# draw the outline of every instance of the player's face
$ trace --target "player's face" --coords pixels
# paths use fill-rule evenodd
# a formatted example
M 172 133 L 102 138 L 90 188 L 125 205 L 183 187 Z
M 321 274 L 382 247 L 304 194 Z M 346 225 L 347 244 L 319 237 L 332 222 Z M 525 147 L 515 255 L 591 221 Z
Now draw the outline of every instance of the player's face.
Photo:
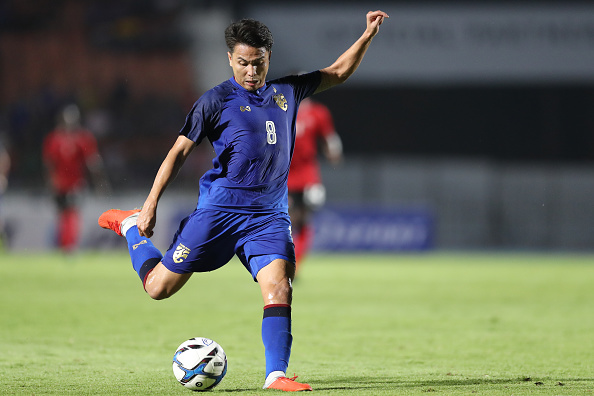
M 237 44 L 234 49 L 233 53 L 228 52 L 229 63 L 233 70 L 234 77 L 237 83 L 249 91 L 254 91 L 262 87 L 265 83 L 266 76 L 269 68 L 270 52 L 263 48 L 256 48 L 243 44 Z

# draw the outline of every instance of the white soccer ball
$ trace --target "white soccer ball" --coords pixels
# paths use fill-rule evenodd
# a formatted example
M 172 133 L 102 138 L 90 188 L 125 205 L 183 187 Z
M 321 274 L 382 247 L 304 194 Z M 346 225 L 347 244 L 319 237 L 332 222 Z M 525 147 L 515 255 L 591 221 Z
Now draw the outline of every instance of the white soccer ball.
M 181 344 L 177 349 L 173 358 L 173 371 L 176 378 L 182 385 L 189 389 L 196 391 L 210 390 L 219 384 L 227 372 L 227 360 L 226 355 L 222 347 L 217 343 L 210 339 L 201 337 L 197 337 L 188 340 Z

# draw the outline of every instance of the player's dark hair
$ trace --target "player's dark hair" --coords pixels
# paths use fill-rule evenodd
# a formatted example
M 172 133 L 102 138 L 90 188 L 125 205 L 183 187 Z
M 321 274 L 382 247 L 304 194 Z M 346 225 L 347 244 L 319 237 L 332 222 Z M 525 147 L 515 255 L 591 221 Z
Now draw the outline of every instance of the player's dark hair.
M 256 48 L 260 48 L 264 47 L 267 51 L 270 51 L 274 42 L 272 34 L 266 25 L 258 21 L 251 19 L 244 19 L 233 23 L 226 28 L 225 33 L 225 38 L 226 44 L 231 54 L 237 44 L 244 44 Z

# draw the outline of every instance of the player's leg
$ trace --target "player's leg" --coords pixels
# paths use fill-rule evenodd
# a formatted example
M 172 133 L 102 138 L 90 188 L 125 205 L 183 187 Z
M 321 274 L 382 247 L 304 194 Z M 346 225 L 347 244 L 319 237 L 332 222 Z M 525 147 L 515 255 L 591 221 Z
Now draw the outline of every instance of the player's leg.
M 291 322 L 292 285 L 295 268 L 294 261 L 294 249 L 291 241 L 290 226 L 290 220 L 287 214 L 278 213 L 269 215 L 250 216 L 251 223 L 246 230 L 246 240 L 237 251 L 239 257 L 260 286 L 264 304 L 262 324 L 262 338 L 265 349 L 266 363 L 266 380 L 263 388 L 287 390 L 287 391 L 312 390 L 309 385 L 296 382 L 286 377 L 286 372 L 290 356 L 292 343 Z
M 311 217 L 311 210 L 305 204 L 301 209 L 301 225 L 299 228 L 299 232 L 294 237 L 296 260 L 296 274 L 300 269 L 302 264 L 310 249 L 311 244 L 313 239 L 313 229 L 309 221 Z
M 300 222 L 299 231 L 295 239 L 297 272 L 299 272 L 300 266 L 309 252 L 314 236 L 314 230 L 311 221 L 314 212 L 321 208 L 325 202 L 325 189 L 323 185 L 318 183 L 309 186 L 303 191 L 301 203 Z
M 292 226 L 292 230 L 293 236 L 300 231 L 300 229 L 303 224 L 303 210 L 304 206 L 303 197 L 303 191 L 293 191 L 289 193 L 289 200 L 288 198 L 289 206 L 289 214 Z
M 144 288 L 151 298 L 157 300 L 161 300 L 170 297 L 182 288 L 192 275 L 192 273 L 187 273 L 181 274 L 175 273 L 166 268 L 160 261 L 146 276 L 144 284 Z
M 60 241 L 59 239 L 60 246 L 63 251 L 68 253 L 74 251 L 77 246 L 78 241 L 78 237 L 80 234 L 80 218 L 79 209 L 74 194 L 69 194 L 66 205 L 62 210 L 60 214 Z
M 277 389 L 287 391 L 305 391 L 312 390 L 310 385 L 296 382 L 294 378 L 290 379 L 286 376 L 291 350 L 292 341 L 291 324 L 292 280 L 294 276 L 295 266 L 292 262 L 282 259 L 276 259 L 260 270 L 257 275 L 257 279 L 260 286 L 263 299 L 265 304 L 262 325 L 262 337 L 265 348 L 266 364 L 266 380 L 263 388 L 270 389 Z
M 292 281 L 294 276 L 295 268 L 294 263 L 284 259 L 276 259 L 264 266 L 256 275 L 256 279 L 260 286 L 264 303 L 266 305 L 285 305 L 290 306 L 292 302 Z
M 105 212 L 100 216 L 98 222 L 101 227 L 112 230 L 121 236 L 125 236 L 133 267 L 139 276 L 145 289 L 151 298 L 156 299 L 163 299 L 169 297 L 179 290 L 187 281 L 190 277 L 192 273 L 180 274 L 168 270 L 161 262 L 163 256 L 160 251 L 156 248 L 148 238 L 140 236 L 136 225 L 136 220 L 140 211 L 136 209 L 127 211 L 117 210 L 112 209 Z
M 55 193 L 54 198 L 56 213 L 55 233 L 54 242 L 56 248 L 61 248 L 61 240 L 62 218 L 62 213 L 65 207 L 65 202 L 66 202 L 64 194 Z
M 264 304 L 262 327 L 262 339 L 265 348 L 266 366 L 266 381 L 267 385 L 271 384 L 276 378 L 285 376 L 288 366 L 292 343 L 291 320 L 292 285 L 292 276 L 294 272 L 294 264 L 282 259 L 276 259 L 259 271 L 257 279 L 260 286 Z

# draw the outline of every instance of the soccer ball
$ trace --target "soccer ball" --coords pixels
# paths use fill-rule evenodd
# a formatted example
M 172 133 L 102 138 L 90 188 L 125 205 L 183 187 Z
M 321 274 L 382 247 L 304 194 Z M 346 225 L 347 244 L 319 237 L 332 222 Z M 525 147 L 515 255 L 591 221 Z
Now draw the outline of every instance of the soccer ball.
M 196 337 L 183 342 L 177 349 L 173 357 L 173 371 L 176 378 L 182 385 L 189 389 L 196 391 L 210 390 L 219 384 L 227 372 L 227 360 L 226 355 L 222 347 L 217 343 L 211 339 L 200 337 Z

